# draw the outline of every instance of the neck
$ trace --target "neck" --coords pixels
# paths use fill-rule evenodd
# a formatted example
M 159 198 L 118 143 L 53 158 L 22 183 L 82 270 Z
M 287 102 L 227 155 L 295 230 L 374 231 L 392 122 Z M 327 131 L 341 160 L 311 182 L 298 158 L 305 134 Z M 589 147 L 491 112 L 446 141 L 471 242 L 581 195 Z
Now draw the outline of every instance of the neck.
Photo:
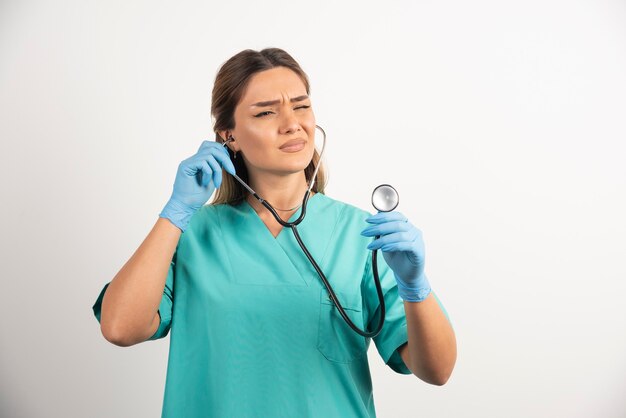
M 287 219 L 298 210 L 301 204 L 308 186 L 305 178 L 304 171 L 287 175 L 262 175 L 250 176 L 250 187 L 257 192 L 260 197 L 265 200 L 276 209 L 289 209 L 297 207 L 289 212 L 276 210 L 282 218 Z M 263 215 L 272 216 L 268 209 L 263 206 L 255 197 L 248 193 L 247 200 L 259 215 Z M 315 193 L 311 190 L 309 198 Z

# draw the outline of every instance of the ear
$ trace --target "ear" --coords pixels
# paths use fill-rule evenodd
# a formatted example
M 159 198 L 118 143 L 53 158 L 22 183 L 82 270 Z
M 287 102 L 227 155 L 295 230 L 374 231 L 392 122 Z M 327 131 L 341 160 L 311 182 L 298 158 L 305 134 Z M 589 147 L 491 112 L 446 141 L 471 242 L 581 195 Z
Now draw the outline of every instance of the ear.
M 218 131 L 218 133 L 224 142 L 225 142 L 232 133 L 230 130 L 221 130 L 223 131 Z M 233 143 L 237 141 L 230 141 L 226 146 L 234 153 L 238 152 L 238 151 L 237 147 Z
M 222 130 L 217 132 L 221 139 L 225 142 L 228 137 L 230 133 L 228 130 Z

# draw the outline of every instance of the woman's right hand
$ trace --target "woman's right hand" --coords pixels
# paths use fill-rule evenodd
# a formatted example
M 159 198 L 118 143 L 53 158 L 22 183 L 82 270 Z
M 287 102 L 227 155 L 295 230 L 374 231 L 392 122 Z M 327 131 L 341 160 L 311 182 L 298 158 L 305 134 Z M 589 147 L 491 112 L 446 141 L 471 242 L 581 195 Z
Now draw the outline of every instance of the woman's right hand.
M 206 203 L 216 189 L 220 187 L 222 179 L 222 168 L 231 174 L 235 174 L 235 168 L 225 147 L 219 142 L 204 140 L 196 154 L 184 160 L 179 164 L 171 197 L 158 217 L 167 218 L 184 232 L 192 215 Z

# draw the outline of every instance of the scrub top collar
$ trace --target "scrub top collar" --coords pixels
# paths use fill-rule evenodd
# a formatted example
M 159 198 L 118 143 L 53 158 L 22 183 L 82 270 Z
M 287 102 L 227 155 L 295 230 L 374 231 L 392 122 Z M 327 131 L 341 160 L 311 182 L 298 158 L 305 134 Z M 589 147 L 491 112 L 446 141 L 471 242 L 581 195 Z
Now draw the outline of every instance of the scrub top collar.
M 305 217 L 300 224 L 296 226 L 299 232 L 307 228 L 309 217 L 313 217 L 317 212 L 318 200 L 320 200 L 319 195 L 323 194 L 315 191 L 315 194 L 308 199 L 306 209 L 307 209 Z M 250 216 L 255 217 L 260 221 L 267 230 L 268 234 L 273 238 L 273 236 L 254 208 L 245 198 L 239 206 L 246 212 L 250 214 Z M 297 211 L 293 213 L 287 222 L 293 222 L 299 217 L 302 211 L 302 206 Z M 275 238 L 277 240 L 290 228 L 286 227 L 283 227 Z
M 258 264 L 257 268 L 278 271 L 282 271 L 280 282 L 284 284 L 296 284 L 308 286 L 313 281 L 319 281 L 317 274 L 302 250 L 289 227 L 283 227 L 275 238 L 257 213 L 246 199 L 234 207 L 234 211 L 224 219 L 238 234 L 225 234 L 224 239 L 232 265 L 235 277 L 241 277 L 250 276 L 250 271 L 242 271 L 244 263 L 238 262 L 239 257 L 251 257 L 257 260 L 262 259 L 264 263 Z M 323 212 L 325 217 L 333 218 L 333 212 L 327 210 L 331 202 L 326 201 L 327 197 L 317 191 L 307 202 L 306 215 L 302 222 L 296 227 L 301 238 L 320 266 L 324 266 L 324 258 L 336 221 L 332 219 L 320 223 L 319 214 Z M 300 208 L 290 217 L 289 222 L 295 221 L 300 215 L 302 208 Z M 232 258 L 233 254 L 238 254 L 236 258 Z

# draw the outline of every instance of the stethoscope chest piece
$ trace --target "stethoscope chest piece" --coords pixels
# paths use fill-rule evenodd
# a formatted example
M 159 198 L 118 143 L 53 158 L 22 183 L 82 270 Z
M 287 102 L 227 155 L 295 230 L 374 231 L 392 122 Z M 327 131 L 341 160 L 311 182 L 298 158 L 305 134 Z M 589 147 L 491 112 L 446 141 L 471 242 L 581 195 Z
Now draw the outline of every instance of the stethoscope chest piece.
M 372 204 L 378 211 L 383 212 L 387 212 L 392 211 L 398 206 L 399 202 L 399 197 L 398 193 L 395 188 L 390 185 L 386 184 L 381 184 L 375 188 L 372 194 Z
M 369 338 L 374 338 L 379 334 L 383 326 L 385 318 L 385 305 L 384 296 L 378 275 L 376 256 L 376 250 L 373 250 L 372 257 L 372 266 L 377 294 L 380 305 L 380 319 L 377 328 L 373 331 L 361 330 L 354 324 L 345 312 L 332 287 L 325 276 L 323 272 L 303 242 L 298 232 L 296 227 L 305 217 L 307 204 L 311 190 L 315 182 L 317 174 L 325 147 L 326 139 L 326 132 L 317 124 L 316 128 L 322 131 L 323 137 L 323 143 L 319 158 L 314 172 L 310 179 L 308 188 L 303 198 L 302 209 L 301 213 L 298 219 L 292 222 L 285 222 L 268 202 L 263 199 L 244 181 L 235 174 L 233 174 L 234 178 L 243 186 L 262 204 L 268 209 L 279 223 L 291 229 L 296 240 L 318 274 L 328 292 L 329 298 L 337 308 L 340 314 L 349 326 L 351 328 L 360 335 Z M 394 210 L 397 206 L 399 202 L 398 193 L 391 185 L 383 184 L 374 189 L 372 197 L 372 203 L 376 209 L 382 212 L 386 212 Z M 229 142 L 233 140 L 232 136 L 222 144 L 225 146 Z

